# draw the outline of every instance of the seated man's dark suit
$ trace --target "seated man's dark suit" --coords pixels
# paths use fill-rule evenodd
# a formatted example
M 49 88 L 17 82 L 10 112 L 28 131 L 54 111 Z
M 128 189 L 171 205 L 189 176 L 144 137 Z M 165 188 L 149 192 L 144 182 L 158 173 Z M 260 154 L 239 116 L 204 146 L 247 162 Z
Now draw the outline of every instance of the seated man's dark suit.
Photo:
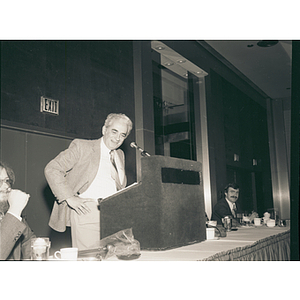
M 220 199 L 213 208 L 212 216 L 211 220 L 213 220 L 217 221 L 217 224 L 221 225 L 222 223 L 222 218 L 224 218 L 226 216 L 232 216 L 233 219 L 234 217 L 227 201 L 223 198 L 224 199 Z M 237 209 L 238 211 L 238 205 L 236 202 Z
M 0 260 L 14 260 L 31 259 L 31 238 L 35 237 L 35 235 L 28 225 L 26 221 L 24 220 L 21 221 L 14 216 L 7 212 L 0 223 Z

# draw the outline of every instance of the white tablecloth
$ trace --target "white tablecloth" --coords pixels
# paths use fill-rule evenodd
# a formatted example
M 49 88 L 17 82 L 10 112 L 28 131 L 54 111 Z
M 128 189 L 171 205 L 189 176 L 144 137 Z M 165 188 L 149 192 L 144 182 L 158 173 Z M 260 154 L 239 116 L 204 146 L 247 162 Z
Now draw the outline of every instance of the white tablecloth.
M 249 228 L 241 227 L 236 231 L 227 232 L 227 236 L 226 237 L 213 240 L 206 240 L 202 242 L 169 250 L 159 251 L 141 251 L 141 256 L 135 261 L 187 261 L 210 260 L 269 260 L 269 251 L 273 252 L 272 247 L 277 251 L 281 247 L 285 249 L 280 249 L 279 258 L 278 260 L 289 260 L 289 247 L 290 243 L 289 238 L 289 227 L 275 227 L 271 228 L 264 226 L 259 227 L 251 227 Z M 265 252 L 264 256 L 256 256 L 248 257 L 244 255 L 243 259 L 240 259 L 243 250 L 257 254 L 260 250 Z M 107 260 L 110 261 L 119 260 L 114 256 Z M 275 256 L 270 253 L 271 260 L 277 260 Z M 231 255 L 232 251 L 234 254 L 233 258 Z M 281 254 L 282 250 L 284 254 Z

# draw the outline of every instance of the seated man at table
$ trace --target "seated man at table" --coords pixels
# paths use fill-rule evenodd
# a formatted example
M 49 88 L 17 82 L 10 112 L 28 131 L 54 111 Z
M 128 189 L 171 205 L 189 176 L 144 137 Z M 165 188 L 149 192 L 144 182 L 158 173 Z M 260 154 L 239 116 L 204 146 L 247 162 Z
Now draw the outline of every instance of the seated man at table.
M 31 253 L 31 247 L 30 242 L 32 237 L 35 237 L 34 233 L 29 227 L 25 220 L 22 220 L 21 215 L 29 200 L 29 195 L 19 190 L 11 189 L 11 187 L 15 179 L 14 172 L 8 167 L 4 163 L 0 162 L 0 260 L 15 260 L 30 259 Z
M 236 220 L 238 208 L 236 203 L 239 197 L 239 186 L 235 183 L 230 183 L 225 187 L 224 192 L 224 198 L 220 199 L 213 208 L 212 217 L 211 219 L 217 221 L 217 224 L 221 225 L 222 224 L 222 220 L 225 216 L 229 216 L 232 217 L 232 226 L 235 227 L 240 225 L 237 219 Z

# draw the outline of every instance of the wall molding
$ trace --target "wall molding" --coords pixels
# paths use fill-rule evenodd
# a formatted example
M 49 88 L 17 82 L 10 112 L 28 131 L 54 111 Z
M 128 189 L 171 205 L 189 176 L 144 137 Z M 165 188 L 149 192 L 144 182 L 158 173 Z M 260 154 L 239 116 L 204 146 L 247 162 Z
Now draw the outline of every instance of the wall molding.
M 1 119 L 1 125 L 0 127 L 3 128 L 19 131 L 33 133 L 37 134 L 42 135 L 60 138 L 69 139 L 71 140 L 75 138 L 82 138 L 71 134 L 70 135 L 66 135 L 62 133 L 56 132 L 52 130 L 30 125 L 4 120 Z

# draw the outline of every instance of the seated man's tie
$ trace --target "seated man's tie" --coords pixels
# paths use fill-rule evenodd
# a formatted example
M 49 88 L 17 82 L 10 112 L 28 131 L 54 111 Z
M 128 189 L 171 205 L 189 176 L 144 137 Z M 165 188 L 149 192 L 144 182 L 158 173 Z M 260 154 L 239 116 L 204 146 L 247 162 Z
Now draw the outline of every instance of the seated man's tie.
M 236 205 L 234 202 L 233 205 L 232 213 L 235 219 L 237 215 L 236 216 L 236 212 L 237 208 L 236 210 Z

